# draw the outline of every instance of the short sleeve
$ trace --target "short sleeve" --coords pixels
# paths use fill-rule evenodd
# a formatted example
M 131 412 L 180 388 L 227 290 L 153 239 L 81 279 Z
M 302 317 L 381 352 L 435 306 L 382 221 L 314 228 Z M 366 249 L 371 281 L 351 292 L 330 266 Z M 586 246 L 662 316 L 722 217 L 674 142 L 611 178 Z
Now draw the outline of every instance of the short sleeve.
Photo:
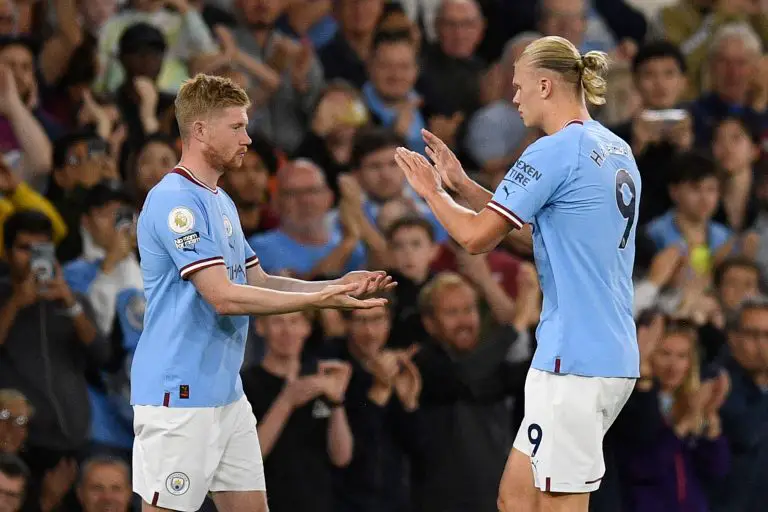
M 571 167 L 567 162 L 567 157 L 562 150 L 558 151 L 553 144 L 541 144 L 541 140 L 529 147 L 510 169 L 499 185 L 487 207 L 500 215 L 509 222 L 518 228 L 531 221 L 553 195 L 569 175 Z
M 254 251 L 243 233 L 241 232 L 242 241 L 244 249 L 245 257 L 245 263 L 246 269 L 253 267 L 259 264 L 259 259 Z
M 172 194 L 155 195 L 145 211 L 156 239 L 170 256 L 183 279 L 188 279 L 195 272 L 212 266 L 225 264 L 221 250 L 211 230 L 211 225 L 201 202 L 191 194 L 186 194 L 176 191 Z

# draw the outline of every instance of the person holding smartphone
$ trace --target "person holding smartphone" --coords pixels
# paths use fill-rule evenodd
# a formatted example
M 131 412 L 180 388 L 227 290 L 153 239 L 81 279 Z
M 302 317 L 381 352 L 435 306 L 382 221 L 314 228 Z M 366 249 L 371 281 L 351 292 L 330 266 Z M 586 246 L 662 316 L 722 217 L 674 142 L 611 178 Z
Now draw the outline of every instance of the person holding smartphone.
M 672 157 L 679 152 L 690 149 L 693 144 L 693 130 L 691 117 L 686 110 L 680 108 L 680 103 L 687 85 L 685 60 L 677 46 L 661 41 L 648 44 L 640 48 L 632 63 L 632 68 L 642 105 L 634 119 L 612 129 L 631 146 L 642 178 L 644 191 L 639 204 L 639 225 L 644 224 L 667 211 L 672 205 L 667 186 L 667 178 L 671 170 Z
M 107 359 L 108 345 L 92 320 L 92 313 L 87 303 L 67 285 L 52 245 L 52 229 L 50 220 L 42 213 L 30 210 L 21 210 L 12 214 L 4 223 L 4 243 L 6 256 L 10 269 L 9 278 L 0 281 L 0 388 L 13 388 L 24 394 L 36 411 L 34 423 L 30 423 L 27 448 L 23 455 L 32 470 L 28 499 L 39 500 L 42 510 L 52 510 L 70 489 L 77 475 L 74 459 L 86 443 L 90 425 L 91 411 L 88 400 L 85 371 L 87 361 L 102 365 Z

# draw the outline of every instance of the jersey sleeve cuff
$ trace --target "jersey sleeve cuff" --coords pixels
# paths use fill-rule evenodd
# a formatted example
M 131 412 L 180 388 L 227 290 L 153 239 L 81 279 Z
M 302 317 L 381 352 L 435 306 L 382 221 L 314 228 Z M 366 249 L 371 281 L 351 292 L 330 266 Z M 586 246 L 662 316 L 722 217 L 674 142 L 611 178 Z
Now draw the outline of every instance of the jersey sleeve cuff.
M 245 264 L 246 269 L 259 265 L 260 262 L 258 257 L 254 255 L 246 259 Z
M 521 229 L 525 223 L 513 212 L 504 206 L 499 203 L 492 200 L 487 205 L 488 208 L 498 214 L 507 221 L 515 226 L 516 228 Z
M 199 260 L 195 262 L 186 265 L 180 269 L 180 275 L 182 279 L 187 279 L 196 272 L 209 267 L 217 265 L 225 265 L 225 260 L 221 257 L 213 257 Z

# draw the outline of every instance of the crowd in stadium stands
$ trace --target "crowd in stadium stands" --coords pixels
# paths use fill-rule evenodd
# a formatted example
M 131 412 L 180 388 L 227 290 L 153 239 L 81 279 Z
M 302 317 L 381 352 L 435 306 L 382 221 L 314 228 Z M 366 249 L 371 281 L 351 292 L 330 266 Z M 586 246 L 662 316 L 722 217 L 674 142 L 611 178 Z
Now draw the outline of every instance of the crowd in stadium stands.
M 525 128 L 512 101 L 514 62 L 527 44 L 541 35 L 565 36 L 581 50 L 603 50 L 611 56 L 608 102 L 592 114 L 631 145 L 642 176 L 635 275 L 635 305 L 642 374 L 627 405 L 605 440 L 606 472 L 590 510 L 610 512 L 756 512 L 768 509 L 768 269 L 768 1 L 760 0 L 242 0 L 0 0 L 0 511 L 127 511 L 138 505 L 131 492 L 132 415 L 128 369 L 142 330 L 145 301 L 132 219 L 149 191 L 178 162 L 180 147 L 172 100 L 182 81 L 201 72 L 229 77 L 244 87 L 252 99 L 249 130 L 254 141 L 241 168 L 228 170 L 219 183 L 237 205 L 246 236 L 267 272 L 319 280 L 356 269 L 389 269 L 399 282 L 388 307 L 350 312 L 298 313 L 252 319 L 242 379 L 258 423 L 272 512 L 495 512 L 498 483 L 521 418 L 525 375 L 534 350 L 541 295 L 531 256 L 506 245 L 485 255 L 470 255 L 457 246 L 406 181 L 393 159 L 397 146 L 424 151 L 419 129 L 428 128 L 449 144 L 475 178 L 493 189 L 524 149 L 543 134 Z

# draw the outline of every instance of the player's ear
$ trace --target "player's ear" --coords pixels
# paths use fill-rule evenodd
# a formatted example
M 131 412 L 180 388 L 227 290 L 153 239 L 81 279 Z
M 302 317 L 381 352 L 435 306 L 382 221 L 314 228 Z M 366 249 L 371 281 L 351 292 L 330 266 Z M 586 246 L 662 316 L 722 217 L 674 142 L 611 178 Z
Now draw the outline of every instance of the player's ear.
M 539 85 L 540 96 L 543 100 L 547 98 L 551 95 L 552 87 L 552 81 L 546 78 L 542 78 L 539 81 Z
M 207 137 L 208 132 L 208 128 L 207 123 L 201 120 L 196 120 L 192 122 L 191 133 L 192 137 L 196 139 L 201 142 L 205 142 Z

